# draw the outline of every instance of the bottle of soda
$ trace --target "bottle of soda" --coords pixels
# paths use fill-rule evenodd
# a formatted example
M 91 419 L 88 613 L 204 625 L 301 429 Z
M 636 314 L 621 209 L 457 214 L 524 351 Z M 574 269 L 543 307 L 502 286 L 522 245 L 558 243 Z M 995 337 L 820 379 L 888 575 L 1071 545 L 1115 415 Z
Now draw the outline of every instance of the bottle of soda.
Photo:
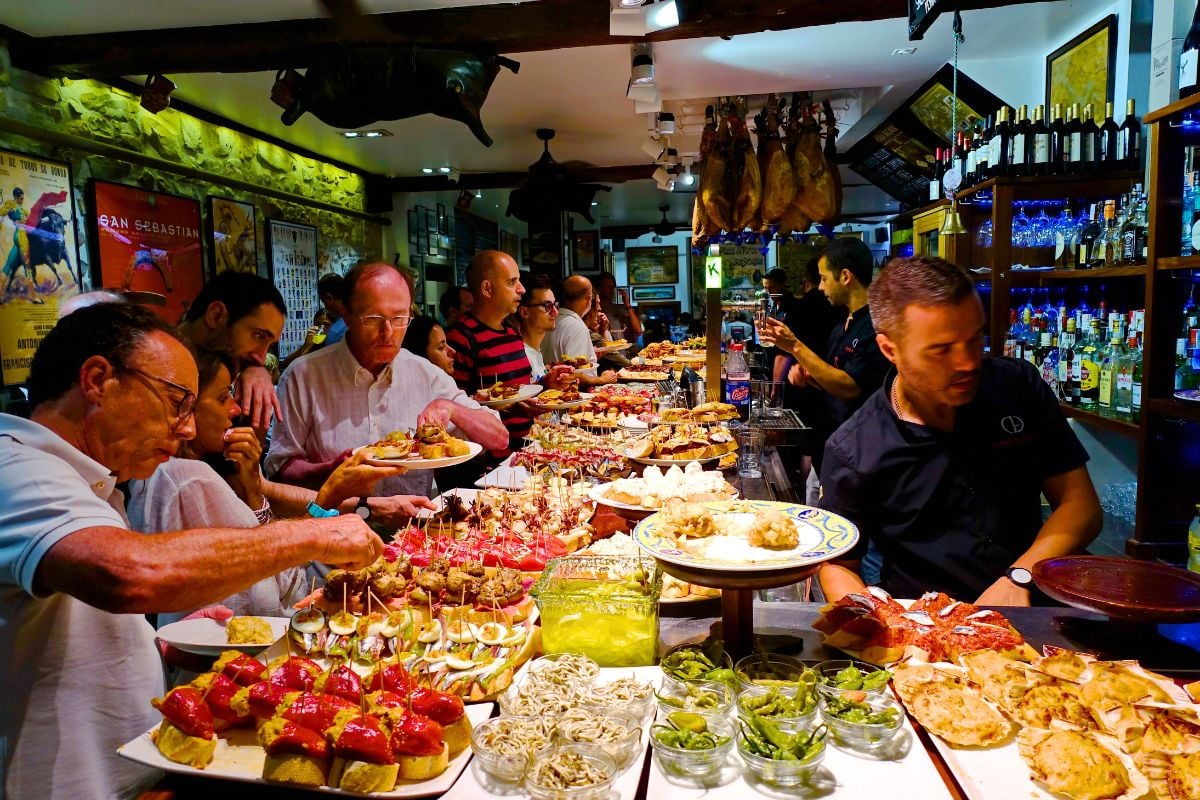
M 734 343 L 730 345 L 725 366 L 726 378 L 726 402 L 735 406 L 743 419 L 747 418 L 749 413 L 751 389 L 750 384 L 750 371 L 744 352 L 744 346 L 740 343 Z

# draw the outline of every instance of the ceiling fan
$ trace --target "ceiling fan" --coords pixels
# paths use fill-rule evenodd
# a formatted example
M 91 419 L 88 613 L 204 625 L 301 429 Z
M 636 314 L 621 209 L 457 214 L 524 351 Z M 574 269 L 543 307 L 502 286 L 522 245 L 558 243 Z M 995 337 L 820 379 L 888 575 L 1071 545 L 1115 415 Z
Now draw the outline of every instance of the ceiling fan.
M 665 237 L 677 232 L 681 227 L 667 220 L 667 213 L 670 207 L 666 205 L 662 205 L 658 207 L 662 215 L 661 220 L 651 227 L 651 231 L 658 236 Z
M 575 166 L 586 168 L 591 166 L 576 161 L 569 165 L 556 162 L 549 152 L 549 141 L 556 135 L 553 129 L 543 128 L 536 131 L 536 135 L 543 143 L 543 152 L 539 160 L 529 167 L 529 176 L 510 193 L 506 214 L 526 222 L 541 214 L 567 211 L 579 214 L 589 222 L 596 222 L 591 214 L 592 201 L 597 191 L 611 191 L 610 187 L 595 183 L 585 183 L 572 171 Z

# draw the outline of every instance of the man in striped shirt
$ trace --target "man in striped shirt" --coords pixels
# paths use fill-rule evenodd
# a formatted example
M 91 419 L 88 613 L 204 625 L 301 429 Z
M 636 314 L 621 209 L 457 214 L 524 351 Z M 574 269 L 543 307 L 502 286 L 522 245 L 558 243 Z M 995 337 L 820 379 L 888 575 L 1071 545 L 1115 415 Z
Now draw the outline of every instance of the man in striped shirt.
M 467 271 L 467 285 L 474 298 L 473 308 L 459 316 L 446 332 L 447 340 L 454 351 L 454 379 L 463 390 L 471 395 L 498 382 L 516 387 L 532 383 L 532 371 L 521 336 L 506 319 L 516 312 L 525 289 L 520 280 L 519 267 L 512 257 L 500 251 L 485 249 L 472 258 Z M 525 403 L 516 403 L 501 410 L 501 419 L 509 433 L 509 450 L 519 449 L 532 424 L 533 410 Z

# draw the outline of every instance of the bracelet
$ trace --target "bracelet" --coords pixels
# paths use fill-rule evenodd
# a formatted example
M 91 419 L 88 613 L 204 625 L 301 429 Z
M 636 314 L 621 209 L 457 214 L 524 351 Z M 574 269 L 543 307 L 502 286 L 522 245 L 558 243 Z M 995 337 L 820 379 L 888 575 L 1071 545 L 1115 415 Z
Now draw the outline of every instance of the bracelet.
M 307 509 L 310 516 L 317 518 L 331 517 L 340 515 L 339 509 L 325 509 L 316 504 L 315 500 L 309 502 Z
M 273 513 L 268 499 L 264 496 L 263 505 L 258 509 L 254 511 L 260 525 L 264 525 L 267 524 L 273 520 Z

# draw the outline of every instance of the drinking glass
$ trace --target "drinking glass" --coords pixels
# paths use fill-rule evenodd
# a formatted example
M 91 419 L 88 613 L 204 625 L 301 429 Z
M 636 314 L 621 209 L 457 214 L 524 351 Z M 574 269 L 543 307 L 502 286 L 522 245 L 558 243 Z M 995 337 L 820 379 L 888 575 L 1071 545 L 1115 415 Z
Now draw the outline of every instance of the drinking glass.
M 1030 239 L 1029 235 L 1030 221 L 1026 215 L 1024 207 L 1021 207 L 1017 216 L 1013 217 L 1012 222 L 1012 245 L 1016 247 L 1026 247 L 1030 246 Z
M 737 468 L 739 477 L 748 478 L 762 478 L 761 458 L 765 442 L 765 431 L 760 428 L 747 426 L 739 428 L 735 431 L 735 437 L 738 444 L 738 459 Z
M 752 400 L 751 411 L 751 419 L 778 418 L 782 416 L 782 403 L 783 385 L 782 381 L 760 380 L 751 381 Z
M 1054 243 L 1053 227 L 1050 219 L 1046 213 L 1045 207 L 1043 207 L 1039 215 L 1034 218 L 1030 225 L 1030 234 L 1032 246 L 1037 247 L 1052 247 Z

